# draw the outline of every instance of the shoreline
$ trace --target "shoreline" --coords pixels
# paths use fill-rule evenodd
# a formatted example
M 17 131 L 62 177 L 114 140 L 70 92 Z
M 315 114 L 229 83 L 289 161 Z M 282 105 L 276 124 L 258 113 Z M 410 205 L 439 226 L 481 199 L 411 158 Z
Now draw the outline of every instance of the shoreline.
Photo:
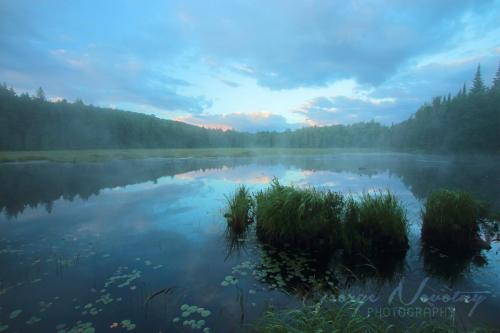
M 394 151 L 378 149 L 364 148 L 168 148 L 164 149 L 114 149 L 68 150 L 30 151 L 0 151 L 0 163 L 25 162 L 41 162 L 45 161 L 54 162 L 70 162 L 74 163 L 83 162 L 99 162 L 113 160 L 128 160 L 154 158 L 195 158 L 228 157 L 250 157 L 273 156 L 314 155 L 327 155 L 347 153 L 385 153 Z

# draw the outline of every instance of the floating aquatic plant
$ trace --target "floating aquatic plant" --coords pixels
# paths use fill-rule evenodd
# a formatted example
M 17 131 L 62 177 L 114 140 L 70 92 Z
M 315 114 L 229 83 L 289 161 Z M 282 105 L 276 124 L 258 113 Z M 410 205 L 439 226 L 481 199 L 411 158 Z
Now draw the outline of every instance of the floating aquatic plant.
M 26 324 L 31 325 L 37 324 L 36 323 L 41 321 L 41 318 L 34 316 L 30 317 L 26 322 Z
M 208 327 L 204 327 L 206 324 L 205 318 L 209 317 L 211 314 L 211 312 L 204 308 L 193 305 L 184 304 L 180 306 L 180 310 L 182 311 L 181 316 L 184 320 L 183 321 L 183 326 L 188 326 L 194 329 L 202 329 L 203 327 L 203 332 L 210 332 L 210 329 Z M 188 318 L 195 315 L 202 316 L 202 319 L 190 319 Z M 172 321 L 175 323 L 179 323 L 181 319 L 178 317 L 174 317 Z
M 107 293 L 102 295 L 101 296 L 100 298 L 96 300 L 96 303 L 103 303 L 101 304 L 106 305 L 111 303 L 115 300 L 112 298 L 110 293 Z
M 92 323 L 90 322 L 86 322 L 78 321 L 75 326 L 69 329 L 64 329 L 64 326 L 56 332 L 59 333 L 95 333 L 95 328 L 94 328 Z
M 131 331 L 135 329 L 136 328 L 136 324 L 132 323 L 132 321 L 130 320 L 122 320 L 120 324 L 123 329 L 124 327 L 127 331 Z
M 10 313 L 9 317 L 10 319 L 14 319 L 18 317 L 22 312 L 22 310 L 18 309 L 19 310 L 15 310 Z
M 53 303 L 51 302 L 40 301 L 39 304 L 39 309 L 40 307 L 39 311 L 43 313 L 44 312 L 48 310 L 52 307 Z
M 221 282 L 221 286 L 225 287 L 230 285 L 234 285 L 238 283 L 238 279 L 231 275 L 229 275 L 225 277 L 224 281 Z
M 134 281 L 142 276 L 142 274 L 140 270 L 135 269 L 128 273 L 124 272 L 128 270 L 128 267 L 119 267 L 113 276 L 110 277 L 106 282 L 103 288 L 107 288 L 112 285 L 119 281 L 124 281 L 118 285 L 118 288 L 124 288 L 122 287 L 128 286 Z

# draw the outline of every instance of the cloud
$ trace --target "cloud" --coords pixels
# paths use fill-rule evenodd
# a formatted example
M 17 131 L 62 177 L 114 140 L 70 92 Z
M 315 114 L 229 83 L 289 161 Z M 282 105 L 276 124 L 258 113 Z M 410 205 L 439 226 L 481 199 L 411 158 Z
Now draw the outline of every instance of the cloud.
M 373 119 L 388 123 L 401 121 L 434 95 L 455 92 L 465 79 L 468 83 L 477 61 L 482 63 L 485 75 L 498 61 L 498 48 L 500 0 L 473 1 L 469 0 L 425 0 L 414 2 L 403 0 L 296 1 L 291 6 L 289 1 L 254 2 L 222 0 L 215 3 L 195 0 L 149 1 L 147 6 L 135 1 L 69 2 L 49 0 L 39 7 L 27 0 L 0 3 L 0 79 L 21 90 L 34 92 L 41 85 L 49 97 L 62 96 L 70 101 L 80 97 L 87 102 L 100 105 L 139 106 L 142 112 L 154 111 L 165 118 L 188 114 L 200 121 L 254 130 L 257 123 L 264 129 L 291 126 L 289 122 L 299 116 L 313 123 L 348 122 Z M 272 112 L 270 118 L 247 118 L 248 124 L 240 123 L 245 116 L 235 116 L 234 125 L 228 112 L 264 109 Z M 359 91 L 345 92 L 327 91 L 343 79 L 353 82 Z M 295 99 L 281 93 L 288 89 Z
M 0 23 L 0 77 L 19 90 L 32 92 L 41 85 L 49 95 L 62 96 L 70 100 L 80 98 L 89 103 L 105 105 L 112 103 L 146 105 L 169 112 L 200 113 L 213 104 L 209 97 L 186 94 L 182 91 L 192 84 L 172 74 L 164 62 L 170 62 L 175 66 L 183 43 L 181 38 L 176 38 L 179 27 L 166 15 L 159 15 L 163 11 L 168 14 L 167 7 L 159 1 L 146 7 L 119 2 L 120 10 L 116 10 L 118 3 L 94 4 L 79 3 L 69 4 L 63 2 L 49 1 L 42 6 L 34 6 L 30 1 L 21 1 L 14 3 L 3 3 L 0 7 L 0 13 L 3 19 Z M 169 38 L 168 43 L 162 38 Z
M 232 68 L 239 73 L 255 77 L 261 85 L 274 89 L 284 89 L 305 86 L 320 86 L 341 78 L 354 78 L 360 83 L 379 84 L 392 76 L 412 58 L 448 48 L 456 35 L 462 33 L 464 29 L 462 19 L 464 14 L 475 10 L 480 13 L 491 1 L 479 3 L 470 0 L 456 1 L 423 1 L 413 2 L 393 0 L 389 1 L 344 1 L 294 2 L 292 7 L 288 1 L 265 2 L 266 10 L 252 2 L 242 2 L 228 1 L 216 7 L 210 2 L 186 2 L 182 11 L 188 13 L 192 20 L 188 34 L 196 40 L 204 54 L 208 54 L 219 63 L 234 61 Z
M 498 67 L 498 58 L 494 53 L 494 48 L 490 53 L 479 57 L 473 57 L 453 58 L 445 56 L 439 61 L 433 61 L 412 67 L 400 72 L 382 85 L 365 91 L 359 90 L 356 97 L 338 96 L 331 97 L 325 96 L 312 99 L 291 111 L 304 117 L 306 124 L 320 126 L 336 124 L 349 124 L 362 121 L 368 121 L 372 120 L 386 124 L 397 123 L 406 119 L 416 112 L 420 106 L 431 101 L 434 96 L 455 96 L 464 83 L 470 88 L 478 64 L 481 63 L 482 75 L 485 84 L 490 85 Z
M 312 100 L 293 111 L 305 117 L 306 124 L 313 126 L 322 126 L 340 124 L 350 124 L 363 121 L 369 121 L 373 120 L 384 123 L 389 123 L 399 111 L 398 107 L 394 108 L 396 99 L 392 98 L 376 99 L 366 97 L 362 99 L 342 96 L 332 98 L 320 97 Z
M 239 84 L 230 80 L 225 79 L 221 78 L 219 78 L 220 81 L 226 85 L 233 88 L 236 88 L 240 86 Z
M 194 116 L 193 115 L 178 117 L 176 120 L 208 128 L 214 128 L 226 130 L 230 129 L 247 132 L 270 131 L 282 131 L 291 128 L 298 128 L 297 124 L 289 124 L 283 116 L 264 111 L 259 112 L 243 113 L 233 113 L 220 115 L 216 114 L 202 114 Z

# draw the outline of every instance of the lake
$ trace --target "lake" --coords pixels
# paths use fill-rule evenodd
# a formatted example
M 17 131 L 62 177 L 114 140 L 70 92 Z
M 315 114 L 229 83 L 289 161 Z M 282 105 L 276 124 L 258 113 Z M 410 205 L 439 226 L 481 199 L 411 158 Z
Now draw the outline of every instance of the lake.
M 460 327 L 484 326 L 500 328 L 500 245 L 495 234 L 491 235 L 491 248 L 480 255 L 457 262 L 439 253 L 425 253 L 420 246 L 420 214 L 425 198 L 432 190 L 442 187 L 462 189 L 489 203 L 494 211 L 500 211 L 500 158 L 479 156 L 459 157 L 386 153 L 347 153 L 334 155 L 251 158 L 190 158 L 113 161 L 94 163 L 65 163 L 37 162 L 0 164 L 0 332 L 192 332 L 238 332 L 252 327 L 266 309 L 299 307 L 303 300 L 323 294 L 336 295 L 337 303 L 349 298 L 366 299 L 363 311 L 390 321 L 407 324 L 418 315 L 453 321 Z M 404 203 L 410 222 L 410 248 L 403 261 L 380 268 L 353 270 L 333 259 L 327 262 L 310 257 L 305 249 L 277 250 L 260 244 L 251 232 L 244 238 L 235 239 L 228 236 L 223 215 L 226 199 L 240 183 L 255 191 L 265 188 L 275 176 L 282 183 L 301 187 L 314 186 L 355 195 L 369 191 L 390 190 Z M 277 270 L 300 276 L 292 280 L 277 278 Z M 183 326 L 184 320 L 194 320 L 198 328 Z

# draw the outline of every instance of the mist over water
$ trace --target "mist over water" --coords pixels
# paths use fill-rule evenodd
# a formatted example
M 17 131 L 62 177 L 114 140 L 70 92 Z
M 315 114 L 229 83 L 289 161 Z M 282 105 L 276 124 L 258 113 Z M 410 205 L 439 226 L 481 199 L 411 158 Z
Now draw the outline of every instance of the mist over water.
M 134 324 L 139 332 L 170 332 L 182 327 L 181 304 L 195 305 L 209 310 L 211 314 L 203 318 L 196 313 L 188 319 L 204 320 L 213 333 L 237 331 L 250 324 L 271 304 L 278 307 L 298 304 L 314 286 L 273 287 L 274 282 L 256 279 L 252 273 L 273 256 L 273 250 L 262 247 L 252 235 L 237 241 L 238 246 L 232 246 L 226 237 L 223 213 L 226 197 L 240 184 L 246 184 L 252 192 L 264 188 L 275 176 L 281 183 L 304 187 L 310 186 L 356 195 L 368 191 L 389 190 L 404 202 L 410 222 L 410 248 L 402 265 L 384 274 L 361 274 L 358 280 L 348 279 L 333 262 L 326 268 L 316 268 L 315 280 L 331 273 L 343 292 L 353 295 L 372 294 L 380 299 L 372 308 L 384 306 L 393 291 L 403 282 L 405 300 L 411 299 L 425 280 L 425 293 L 486 292 L 486 297 L 468 317 L 474 302 L 456 304 L 456 315 L 465 325 L 474 324 L 500 325 L 496 312 L 500 306 L 499 291 L 500 258 L 498 242 L 493 242 L 490 251 L 482 251 L 482 257 L 452 264 L 437 254 L 420 253 L 420 212 L 426 196 L 434 189 L 444 187 L 466 190 L 491 204 L 493 211 L 500 209 L 500 162 L 498 157 L 465 158 L 423 155 L 385 153 L 253 158 L 155 159 L 93 163 L 12 163 L 0 165 L 0 319 L 1 325 L 8 325 L 8 331 L 55 331 L 57 326 L 68 330 L 82 323 L 90 323 L 98 332 L 107 330 L 115 323 L 124 329 Z M 221 285 L 229 276 L 238 280 L 235 284 Z M 181 325 L 172 321 L 179 316 Z

